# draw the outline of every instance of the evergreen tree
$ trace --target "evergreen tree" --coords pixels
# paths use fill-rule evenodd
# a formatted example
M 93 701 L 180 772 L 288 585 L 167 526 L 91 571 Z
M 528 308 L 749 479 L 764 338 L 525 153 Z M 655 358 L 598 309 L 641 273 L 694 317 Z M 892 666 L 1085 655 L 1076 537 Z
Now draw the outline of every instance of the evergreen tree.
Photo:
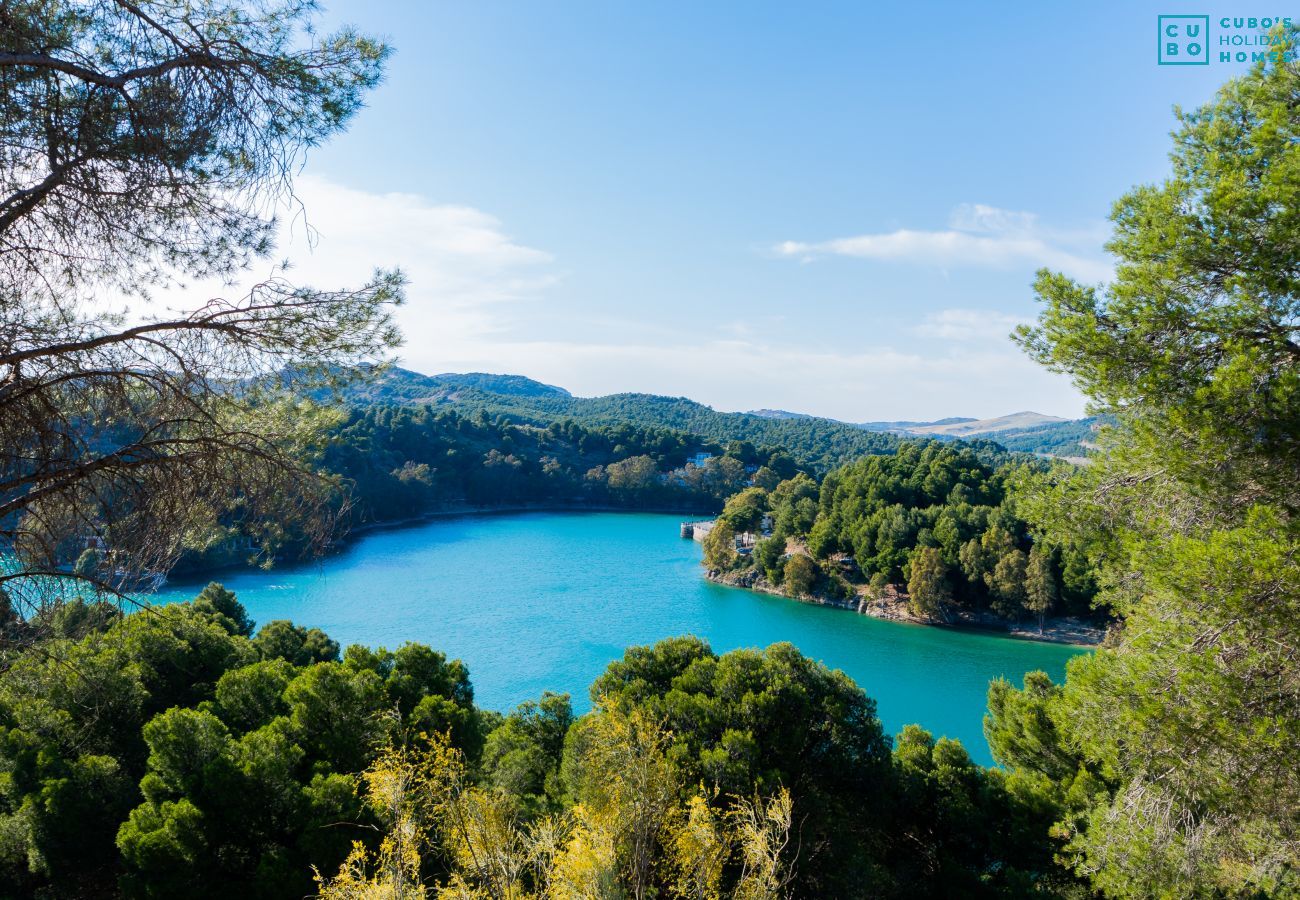
M 1040 632 L 1043 626 L 1043 619 L 1055 606 L 1059 593 L 1050 552 L 1044 549 L 1041 544 L 1035 543 L 1029 553 L 1025 576 L 1025 593 L 1024 606 L 1026 610 L 1038 616 Z
M 931 547 L 921 547 L 913 552 L 909 566 L 909 575 L 907 583 L 910 604 L 913 614 L 927 618 L 946 618 L 946 608 L 952 597 L 951 585 L 947 577 L 947 568 L 938 549 Z
M 1011 549 L 1001 556 L 985 578 L 992 597 L 992 608 L 998 614 L 1009 619 L 1018 617 L 1025 607 L 1026 599 L 1028 557 L 1020 549 Z
M 811 558 L 803 554 L 793 554 L 786 560 L 783 570 L 782 583 L 795 597 L 803 597 L 811 595 L 817 583 L 820 573 L 818 566 Z
M 1094 464 L 1066 479 L 1045 478 L 1034 518 L 1059 545 L 1083 547 L 1098 565 L 1103 598 L 1123 617 L 1115 642 L 1072 662 L 1062 689 L 996 687 L 991 695 L 991 741 L 998 759 L 1061 803 L 1060 833 L 1069 838 L 1067 855 L 1104 894 L 1118 897 L 1295 896 L 1300 889 L 1300 669 L 1294 641 L 1300 630 L 1300 533 L 1295 476 L 1300 467 L 1300 88 L 1293 29 L 1249 74 L 1226 83 L 1207 106 L 1180 114 L 1168 180 L 1131 191 L 1114 206 L 1111 250 L 1120 259 L 1114 282 L 1099 289 L 1044 271 L 1035 284 L 1045 308 L 1036 327 L 1021 332 L 1022 342 L 1042 363 L 1069 374 L 1099 407 L 1118 411 L 1120 420 Z

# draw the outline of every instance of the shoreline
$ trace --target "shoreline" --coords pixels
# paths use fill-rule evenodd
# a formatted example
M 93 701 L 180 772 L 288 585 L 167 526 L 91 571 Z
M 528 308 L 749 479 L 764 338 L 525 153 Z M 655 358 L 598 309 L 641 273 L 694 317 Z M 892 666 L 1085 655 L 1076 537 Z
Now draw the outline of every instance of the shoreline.
M 376 521 L 357 525 L 340 538 L 335 547 L 340 547 L 352 540 L 358 535 L 381 530 L 409 527 L 446 518 L 516 514 L 534 512 L 539 513 L 584 512 L 601 513 L 605 512 L 663 514 L 668 515 L 708 515 L 700 510 L 687 510 L 680 507 L 654 507 L 634 508 L 623 506 L 574 503 L 545 503 L 536 505 L 528 504 L 519 504 L 503 506 L 475 506 L 467 505 L 444 508 L 401 519 Z
M 728 573 L 706 570 L 703 577 L 711 583 L 774 596 L 796 602 L 831 607 L 887 621 L 964 631 L 977 631 L 1020 640 L 1084 647 L 1097 647 L 1104 641 L 1108 630 L 1074 617 L 1056 617 L 1045 620 L 1042 631 L 1033 626 L 1025 627 L 1018 623 L 1007 623 L 989 618 L 975 618 L 969 614 L 960 615 L 956 621 L 941 621 L 914 616 L 907 607 L 906 601 L 899 598 L 871 597 L 861 593 L 852 598 L 833 598 L 821 596 L 795 596 L 767 582 L 766 578 L 751 572 Z
M 318 556 L 276 560 L 271 569 L 312 565 L 343 552 L 368 533 L 414 527 L 443 519 L 529 513 L 642 513 L 685 516 L 710 514 L 697 510 L 688 510 L 681 507 L 657 507 L 635 508 L 603 504 L 568 503 L 550 502 L 541 504 L 520 504 L 497 506 L 475 506 L 466 504 L 440 508 L 407 518 L 367 522 L 350 528 Z M 201 568 L 169 576 L 166 583 L 186 586 L 213 580 L 221 573 L 260 571 L 259 567 L 242 562 L 233 562 L 228 564 Z
M 986 614 L 979 618 L 960 612 L 956 621 L 940 621 L 914 616 L 901 596 L 872 598 L 863 592 L 851 598 L 834 598 L 822 596 L 794 596 L 753 572 L 723 573 L 705 570 L 702 577 L 712 583 L 782 598 L 790 601 L 831 607 L 883 620 L 923 626 L 988 633 L 1020 640 L 1088 647 L 1101 645 L 1108 630 L 1077 618 L 1061 617 L 1046 620 L 1041 634 L 1036 627 L 996 620 Z M 477 506 L 465 504 L 440 508 L 407 518 L 369 522 L 352 527 L 319 557 L 276 561 L 274 568 L 290 568 L 315 564 L 344 551 L 367 534 L 413 527 L 444 519 L 539 513 L 641 513 L 688 516 L 708 514 L 700 510 L 666 507 L 631 508 L 606 504 L 551 503 Z M 181 586 L 200 585 L 224 573 L 258 571 L 257 567 L 240 562 L 179 574 L 168 582 Z

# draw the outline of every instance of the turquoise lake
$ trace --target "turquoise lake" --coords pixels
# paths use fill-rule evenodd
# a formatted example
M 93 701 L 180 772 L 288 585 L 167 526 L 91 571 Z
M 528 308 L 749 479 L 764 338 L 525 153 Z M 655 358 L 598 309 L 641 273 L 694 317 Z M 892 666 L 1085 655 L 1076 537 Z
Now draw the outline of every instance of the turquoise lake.
M 231 572 L 220 576 L 259 623 L 281 618 L 322 629 L 345 646 L 354 643 L 395 647 L 406 641 L 422 642 L 468 663 L 478 705 L 503 711 L 546 690 L 569 692 L 580 712 L 589 708 L 588 686 L 626 647 L 686 633 L 706 638 L 717 652 L 789 641 L 804 653 L 848 674 L 876 700 L 885 730 L 894 734 L 909 722 L 962 741 L 978 762 L 992 763 L 981 729 L 988 681 L 1002 675 L 1018 683 L 1025 672 L 1041 668 L 1058 680 L 1079 648 L 876 620 L 850 612 L 710 584 L 701 577 L 699 544 L 678 537 L 679 516 L 627 513 L 532 513 L 450 518 L 404 528 L 372 532 L 320 563 L 261 572 Z M 190 599 L 202 584 L 171 583 L 156 598 L 165 601 Z

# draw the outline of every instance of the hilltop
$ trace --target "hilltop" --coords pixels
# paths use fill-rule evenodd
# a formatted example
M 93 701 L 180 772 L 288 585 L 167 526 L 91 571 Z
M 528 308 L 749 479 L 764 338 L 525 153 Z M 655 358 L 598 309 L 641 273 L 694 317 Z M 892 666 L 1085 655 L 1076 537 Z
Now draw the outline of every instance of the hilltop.
M 378 375 L 346 388 L 345 399 L 360 404 L 426 405 L 471 414 L 481 409 L 490 415 L 504 415 L 523 424 L 545 425 L 570 419 L 590 426 L 636 425 L 677 430 L 718 442 L 747 441 L 758 446 L 784 447 L 799 464 L 822 472 L 864 455 L 893 452 L 902 440 L 924 438 L 939 440 L 992 440 L 1009 450 L 1074 459 L 1086 457 L 1102 418 L 1068 419 L 1027 410 L 993 418 L 951 417 L 930 421 L 899 420 L 854 423 L 779 409 L 762 409 L 745 412 L 723 412 L 689 398 L 642 393 L 623 393 L 594 397 L 580 397 L 563 388 L 518 375 L 479 373 L 448 373 L 429 375 L 391 366 Z
M 355 402 L 371 402 L 412 404 L 435 403 L 455 403 L 465 400 L 473 400 L 483 395 L 529 398 L 553 397 L 570 398 L 571 394 L 562 388 L 542 383 L 524 376 L 481 373 L 448 373 L 430 376 L 396 366 L 385 369 L 378 377 L 350 385 L 346 393 L 347 398 Z
M 625 393 L 586 398 L 573 396 L 569 391 L 517 375 L 493 375 L 484 373 L 425 375 L 398 367 L 389 367 L 374 377 L 345 388 L 344 399 L 359 404 L 427 405 L 471 415 L 481 409 L 490 415 L 503 415 L 521 423 L 543 426 L 569 419 L 589 426 L 635 425 L 684 431 L 715 442 L 745 441 L 760 446 L 784 448 L 798 464 L 823 472 L 863 455 L 893 452 L 902 439 L 898 436 L 828 419 L 793 415 L 782 419 L 753 413 L 721 412 L 689 398 L 639 393 Z
M 1021 431 L 1046 425 L 1065 423 L 1071 420 L 1030 411 L 1025 411 L 997 417 L 982 419 L 952 418 L 928 423 L 917 423 L 903 429 L 910 433 L 919 435 L 957 437 L 983 436 L 1010 431 Z

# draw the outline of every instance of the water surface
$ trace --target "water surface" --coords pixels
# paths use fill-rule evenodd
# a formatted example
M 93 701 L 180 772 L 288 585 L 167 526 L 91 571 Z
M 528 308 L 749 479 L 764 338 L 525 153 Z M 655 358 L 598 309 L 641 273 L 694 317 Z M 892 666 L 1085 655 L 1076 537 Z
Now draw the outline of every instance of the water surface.
M 1000 675 L 1018 683 L 1024 672 L 1042 668 L 1058 680 L 1076 648 L 878 620 L 848 612 L 711 584 L 701 578 L 699 544 L 678 538 L 678 517 L 636 513 L 533 513 L 444 519 L 417 526 L 370 533 L 322 563 L 262 572 L 225 573 L 221 577 L 259 623 L 282 618 L 321 628 L 340 642 L 396 647 L 406 640 L 422 642 L 468 663 L 478 704 L 503 711 L 546 690 L 570 692 L 579 711 L 590 707 L 587 687 L 627 646 L 687 633 L 706 638 L 717 652 L 788 641 L 813 658 L 846 672 L 875 699 L 885 728 L 892 734 L 913 721 L 940 735 L 960 739 L 978 762 L 992 763 L 981 729 L 987 683 Z M 166 601 L 190 599 L 199 586 L 173 582 L 159 594 Z

